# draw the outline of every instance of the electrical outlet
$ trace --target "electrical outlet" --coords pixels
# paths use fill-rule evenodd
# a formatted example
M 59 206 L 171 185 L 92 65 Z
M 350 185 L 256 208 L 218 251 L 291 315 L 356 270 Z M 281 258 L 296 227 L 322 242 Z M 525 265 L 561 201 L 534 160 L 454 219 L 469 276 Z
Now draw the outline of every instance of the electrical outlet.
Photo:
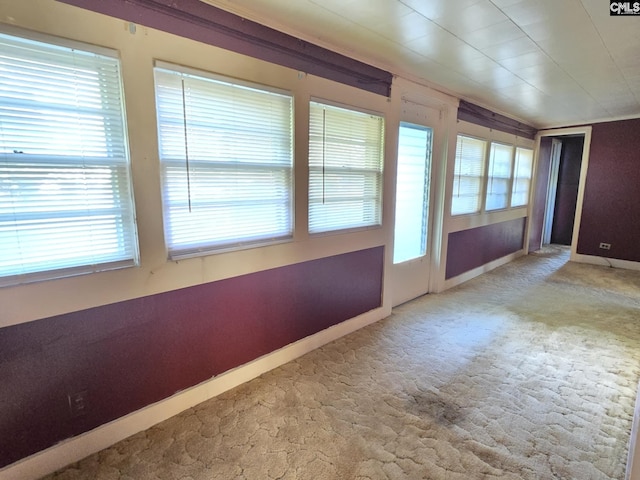
M 611 249 L 611 244 L 609 243 L 600 242 L 599 247 L 600 249 L 609 250 Z
M 87 401 L 88 391 L 84 390 L 79 392 L 68 394 L 68 398 L 70 414 L 74 418 L 86 415 L 87 411 Z

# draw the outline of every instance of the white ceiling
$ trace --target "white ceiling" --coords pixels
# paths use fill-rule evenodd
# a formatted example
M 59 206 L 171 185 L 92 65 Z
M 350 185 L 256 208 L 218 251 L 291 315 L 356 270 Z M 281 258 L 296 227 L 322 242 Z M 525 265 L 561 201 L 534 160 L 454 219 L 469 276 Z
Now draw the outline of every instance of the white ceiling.
M 472 102 L 529 123 L 538 128 L 573 125 L 618 118 L 640 117 L 640 16 L 611 17 L 607 0 L 203 0 L 210 4 L 281 31 Z

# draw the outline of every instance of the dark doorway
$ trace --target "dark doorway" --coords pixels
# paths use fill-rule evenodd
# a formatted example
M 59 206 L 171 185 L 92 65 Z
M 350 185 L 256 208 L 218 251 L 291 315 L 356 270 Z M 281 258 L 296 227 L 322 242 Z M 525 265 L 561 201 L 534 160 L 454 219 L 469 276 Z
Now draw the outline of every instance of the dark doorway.
M 561 137 L 562 149 L 560 158 L 554 214 L 551 235 L 551 243 L 565 245 L 571 245 L 575 218 L 584 143 L 584 136 L 574 136 L 570 137 Z

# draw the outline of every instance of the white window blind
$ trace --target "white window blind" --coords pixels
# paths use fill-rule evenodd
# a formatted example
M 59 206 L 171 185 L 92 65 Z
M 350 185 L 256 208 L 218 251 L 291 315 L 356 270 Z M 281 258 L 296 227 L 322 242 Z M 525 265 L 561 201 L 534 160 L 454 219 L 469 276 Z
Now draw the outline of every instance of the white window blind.
M 432 129 L 412 124 L 402 123 L 399 129 L 398 163 L 397 170 L 394 245 L 393 262 L 399 263 L 426 255 L 428 227 L 430 173 L 432 137 Z
M 492 143 L 490 150 L 487 185 L 486 195 L 485 210 L 494 210 L 507 208 L 509 204 L 509 198 L 511 182 L 513 153 L 513 146 L 497 143 Z
M 528 204 L 532 176 L 533 162 L 533 150 L 525 148 L 516 147 L 514 174 L 511 203 L 511 207 L 524 206 Z
M 135 265 L 138 260 L 137 245 L 123 110 L 123 100 L 118 59 L 110 52 L 97 53 L 0 34 L 0 286 Z
M 451 214 L 456 215 L 480 212 L 482 195 L 481 197 L 484 173 L 486 142 L 482 140 L 458 134 L 457 138 L 453 185 L 452 202 Z
M 290 95 L 237 83 L 231 80 L 192 73 L 175 67 L 158 64 L 155 70 L 157 115 L 163 185 L 163 198 L 166 241 L 171 258 L 201 254 L 221 248 L 234 248 L 277 241 L 292 237 L 293 100 Z
M 309 232 L 315 233 L 377 225 L 381 224 L 384 119 L 380 116 L 314 102 L 310 103 L 309 148 Z

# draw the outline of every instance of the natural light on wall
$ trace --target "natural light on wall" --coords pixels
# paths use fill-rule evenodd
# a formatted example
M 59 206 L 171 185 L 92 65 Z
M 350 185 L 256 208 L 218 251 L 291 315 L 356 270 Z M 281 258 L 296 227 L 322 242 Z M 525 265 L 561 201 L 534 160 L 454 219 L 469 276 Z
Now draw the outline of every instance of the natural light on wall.
M 73 48 L 34 41 L 0 34 L 0 197 L 0 285 L 19 283 L 136 265 L 138 261 L 138 252 L 126 138 L 119 62 L 114 52 L 74 43 Z
M 394 247 L 393 262 L 399 263 L 424 256 L 426 252 L 428 229 L 429 193 L 432 140 L 432 129 L 412 124 L 402 123 L 399 130 L 395 218 Z

